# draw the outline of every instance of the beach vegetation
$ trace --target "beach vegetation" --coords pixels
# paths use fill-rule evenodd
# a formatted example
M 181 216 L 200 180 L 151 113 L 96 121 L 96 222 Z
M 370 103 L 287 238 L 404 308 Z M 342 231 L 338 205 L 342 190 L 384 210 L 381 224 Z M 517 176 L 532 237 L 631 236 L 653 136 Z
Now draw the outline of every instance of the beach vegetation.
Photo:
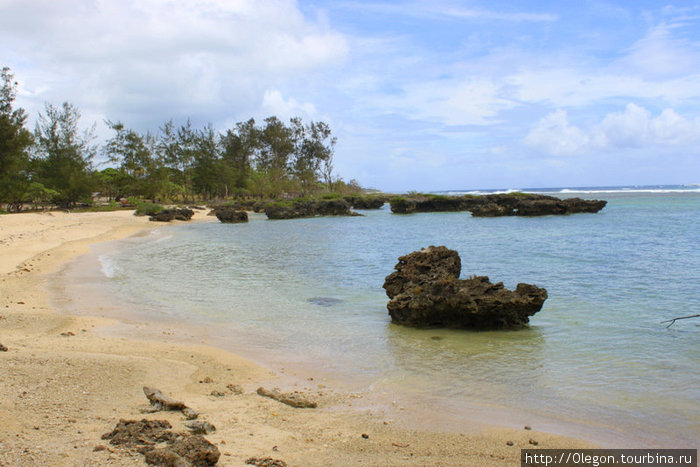
M 159 212 L 163 210 L 163 206 L 162 205 L 150 202 L 138 200 L 136 202 L 136 206 L 135 215 L 144 216 L 152 216 Z
M 81 115 L 79 109 L 66 101 L 60 107 L 46 103 L 45 113 L 39 115 L 34 134 L 35 143 L 32 172 L 32 180 L 39 182 L 57 192 L 52 201 L 61 207 L 66 208 L 74 207 L 78 202 L 89 200 L 95 186 L 93 177 L 91 177 L 92 161 L 97 151 L 97 147 L 94 143 L 94 127 L 81 131 L 79 125 Z
M 297 116 L 286 121 L 271 115 L 260 123 L 253 118 L 236 123 L 220 133 L 210 123 L 198 128 L 189 119 L 180 124 L 169 118 L 155 131 L 140 132 L 119 121 L 104 121 L 111 134 L 102 144 L 96 143 L 95 124 L 83 130 L 80 110 L 68 101 L 58 106 L 46 102 L 44 112 L 38 116 L 34 133 L 25 128 L 26 116 L 24 110 L 13 108 L 17 85 L 9 68 L 3 68 L 0 98 L 0 201 L 6 209 L 18 211 L 30 204 L 34 208 L 55 206 L 72 209 L 84 204 L 98 204 L 102 207 L 133 197 L 163 204 L 203 202 L 222 203 L 232 199 L 242 201 L 253 199 L 261 201 L 332 195 L 331 200 L 346 195 L 362 194 L 364 190 L 356 180 L 344 181 L 335 174 L 333 160 L 337 140 L 328 124 L 322 121 L 305 122 Z
M 14 109 L 14 103 L 18 83 L 14 81 L 14 77 L 9 68 L 3 67 L 0 73 L 0 124 L 0 202 L 6 202 L 8 211 L 19 211 L 27 200 L 27 193 L 30 183 L 29 171 L 30 159 L 30 149 L 33 144 L 33 135 L 25 126 L 27 115 L 23 109 Z

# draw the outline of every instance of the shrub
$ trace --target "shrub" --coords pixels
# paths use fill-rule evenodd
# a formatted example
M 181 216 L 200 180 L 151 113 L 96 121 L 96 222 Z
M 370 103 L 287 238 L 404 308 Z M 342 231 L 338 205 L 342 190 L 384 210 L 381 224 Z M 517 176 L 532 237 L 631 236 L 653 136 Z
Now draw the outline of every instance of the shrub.
M 136 210 L 134 214 L 138 216 L 152 216 L 164 209 L 161 205 L 149 202 L 143 201 L 136 201 Z

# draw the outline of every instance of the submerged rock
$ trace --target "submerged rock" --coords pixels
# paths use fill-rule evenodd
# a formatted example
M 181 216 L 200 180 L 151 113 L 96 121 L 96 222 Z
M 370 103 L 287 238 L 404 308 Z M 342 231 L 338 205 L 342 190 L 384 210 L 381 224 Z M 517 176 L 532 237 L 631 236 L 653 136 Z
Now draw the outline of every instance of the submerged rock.
M 443 246 L 431 247 L 400 257 L 394 272 L 387 276 L 383 286 L 390 300 L 387 306 L 393 323 L 416 327 L 433 327 L 495 329 L 520 327 L 528 323 L 530 317 L 539 311 L 547 297 L 546 290 L 533 285 L 520 283 L 513 292 L 505 288 L 502 282 L 492 284 L 487 276 L 474 276 L 460 281 L 461 261 L 458 253 Z
M 342 303 L 342 300 L 337 298 L 331 297 L 315 297 L 308 299 L 309 302 L 319 306 L 328 307 L 333 306 L 337 304 Z

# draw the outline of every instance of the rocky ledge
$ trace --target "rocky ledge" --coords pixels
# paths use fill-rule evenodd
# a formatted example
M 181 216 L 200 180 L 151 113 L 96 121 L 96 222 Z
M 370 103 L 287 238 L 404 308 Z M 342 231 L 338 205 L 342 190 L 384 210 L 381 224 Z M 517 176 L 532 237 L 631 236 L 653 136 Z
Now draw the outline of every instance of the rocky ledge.
M 348 216 L 359 215 L 351 210 L 350 203 L 343 199 L 317 199 L 319 200 L 299 198 L 294 200 L 269 203 L 265 208 L 265 213 L 269 219 L 288 219 L 321 216 Z
M 390 300 L 387 306 L 393 323 L 414 327 L 433 327 L 491 329 L 520 328 L 529 322 L 529 317 L 540 311 L 547 296 L 547 291 L 534 285 L 519 283 L 514 291 L 507 290 L 501 282 L 494 284 L 485 276 L 474 276 L 460 281 L 461 261 L 458 253 L 443 246 L 433 246 L 398 258 L 394 272 L 387 276 L 383 286 Z
M 349 195 L 342 198 L 349 203 L 353 209 L 359 209 L 366 210 L 379 209 L 388 201 L 389 197 L 385 195 Z
M 417 195 L 406 197 L 395 197 L 390 200 L 392 213 L 407 214 L 421 212 L 436 212 L 469 211 L 476 217 L 521 216 L 561 215 L 579 213 L 595 213 L 606 207 L 607 201 L 601 200 L 585 200 L 578 198 L 572 198 L 562 199 L 546 195 L 522 193 L 503 194 L 451 196 L 431 195 Z
M 221 223 L 244 223 L 249 221 L 248 215 L 246 211 L 241 210 L 231 207 L 222 207 L 214 210 L 213 209 L 213 213 Z
M 186 208 L 175 208 L 173 209 L 165 209 L 160 211 L 153 215 L 148 219 L 151 221 L 164 222 L 168 222 L 174 220 L 189 221 L 194 214 L 193 210 Z

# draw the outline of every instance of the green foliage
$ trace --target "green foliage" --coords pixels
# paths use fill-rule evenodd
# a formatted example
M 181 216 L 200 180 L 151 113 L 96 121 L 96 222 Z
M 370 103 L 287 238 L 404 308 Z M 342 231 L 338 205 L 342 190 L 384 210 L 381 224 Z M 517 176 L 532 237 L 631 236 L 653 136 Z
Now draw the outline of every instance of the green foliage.
M 4 67 L 1 71 L 2 86 L 0 90 L 0 202 L 6 202 L 9 210 L 20 211 L 30 182 L 28 171 L 29 167 L 29 150 L 33 142 L 32 134 L 24 127 L 26 116 L 23 109 L 12 109 L 16 93 L 17 82 L 13 81 L 13 76 L 8 67 Z
M 36 173 L 36 180 L 50 187 L 58 192 L 52 201 L 64 207 L 72 207 L 79 201 L 89 197 L 95 187 L 94 180 L 91 176 L 91 161 L 96 151 L 96 147 L 92 145 L 93 135 L 93 130 L 80 132 L 78 122 L 80 118 L 79 109 L 66 102 L 59 108 L 46 103 L 45 115 L 40 115 L 35 132 L 36 148 L 36 155 L 34 161 Z
M 22 109 L 12 109 L 17 86 L 8 68 L 3 68 L 0 95 L 0 202 L 7 203 L 10 209 L 20 210 L 23 203 L 54 203 L 64 207 L 74 207 L 79 203 L 90 202 L 93 191 L 110 201 L 134 196 L 161 202 L 181 201 L 188 202 L 197 199 L 226 199 L 235 196 L 262 200 L 294 196 L 314 196 L 331 193 L 346 195 L 362 193 L 363 189 L 355 179 L 347 183 L 333 174 L 333 158 L 336 141 L 328 124 L 321 121 L 305 123 L 298 117 L 285 122 L 272 115 L 259 124 L 253 119 L 240 122 L 221 134 L 216 133 L 210 124 L 198 129 L 189 120 L 181 126 L 170 120 L 162 125 L 157 134 L 136 132 L 119 121 L 104 121 L 113 133 L 100 148 L 100 154 L 113 165 L 97 172 L 91 164 L 98 148 L 93 144 L 94 130 L 81 131 L 80 110 L 67 102 L 59 106 L 46 104 L 44 113 L 38 116 L 34 134 L 24 128 L 26 117 Z M 336 199 L 339 195 L 331 195 L 326 199 Z
M 134 215 L 141 216 L 152 216 L 164 209 L 161 205 L 145 201 L 138 200 L 140 201 L 136 201 L 136 209 Z

